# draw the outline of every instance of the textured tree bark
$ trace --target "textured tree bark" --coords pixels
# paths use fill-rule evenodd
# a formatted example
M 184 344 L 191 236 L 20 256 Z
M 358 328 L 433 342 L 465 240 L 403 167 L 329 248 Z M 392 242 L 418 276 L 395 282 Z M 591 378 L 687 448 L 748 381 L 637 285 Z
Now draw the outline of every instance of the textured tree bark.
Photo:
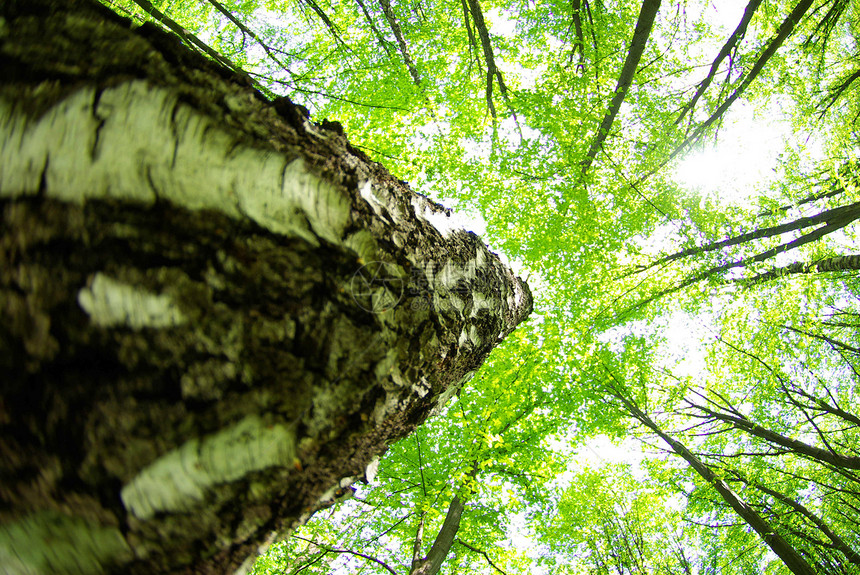
M 287 100 L 268 102 L 241 80 L 148 25 L 137 28 L 90 0 L 8 0 L 0 4 L 0 368 L 0 564 L 5 573 L 231 573 L 249 566 L 248 558 L 368 469 L 389 443 L 410 432 L 459 388 L 497 343 L 531 312 L 531 292 L 475 235 L 453 228 L 449 211 L 420 196 L 353 149 L 338 130 L 317 126 Z
M 781 267 L 774 267 L 769 271 L 741 280 L 741 283 L 747 283 L 751 284 L 768 281 L 793 274 L 809 274 L 860 270 L 860 254 L 850 254 L 852 255 L 837 256 L 821 259 L 814 262 L 797 262 Z

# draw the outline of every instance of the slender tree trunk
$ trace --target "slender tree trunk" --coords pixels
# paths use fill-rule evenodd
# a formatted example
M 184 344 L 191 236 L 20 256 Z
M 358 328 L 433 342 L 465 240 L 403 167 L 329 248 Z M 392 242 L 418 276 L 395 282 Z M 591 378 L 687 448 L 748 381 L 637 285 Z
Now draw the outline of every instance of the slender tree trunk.
M 682 121 L 688 112 L 692 112 L 699 100 L 711 84 L 719 69 L 723 61 L 734 51 L 736 51 L 738 43 L 744 38 L 746 31 L 751 20 L 762 0 L 750 0 L 745 9 L 740 22 L 736 28 L 724 44 L 717 56 L 713 61 L 708 73 L 704 80 L 700 82 L 694 95 L 688 103 L 682 109 L 675 123 L 678 124 Z M 727 76 L 729 76 L 733 66 L 730 64 Z
M 661 0 L 644 0 L 639 14 L 630 46 L 611 101 L 609 107 L 585 156 L 580 165 L 581 175 L 584 178 L 597 154 L 602 147 L 607 136 L 626 96 L 644 51 L 657 14 L 661 5 Z
M 500 93 L 507 103 L 507 88 L 505 84 L 501 73 L 498 69 L 495 60 L 492 44 L 480 4 L 479 0 L 466 0 L 468 4 L 470 14 L 474 23 L 482 48 L 485 62 L 487 67 L 486 74 L 486 101 L 491 115 L 494 119 L 497 115 L 493 99 L 493 88 L 494 82 L 498 81 Z
M 668 159 L 670 160 L 686 150 L 691 144 L 699 139 L 709 127 L 719 120 L 736 100 L 740 98 L 747 88 L 752 84 L 768 62 L 773 57 L 784 42 L 794 31 L 794 29 L 814 3 L 814 0 L 800 0 L 779 26 L 777 32 L 759 56 L 748 73 L 746 73 L 730 96 L 723 102 L 716 109 L 705 121 L 698 125 L 691 135 L 671 153 Z
M 732 415 L 715 411 L 700 405 L 691 403 L 691 406 L 702 412 L 706 418 L 725 422 L 737 429 L 798 454 L 838 467 L 849 469 L 860 469 L 860 457 L 843 455 L 828 449 L 819 448 L 783 435 L 754 423 L 745 417 L 737 415 Z
M 379 0 L 383 12 L 395 37 L 404 62 L 415 85 L 420 88 L 421 84 L 421 79 L 412 59 L 409 49 L 393 8 L 389 0 Z
M 736 475 L 740 481 L 762 492 L 771 496 L 800 514 L 806 518 L 825 536 L 830 540 L 833 548 L 843 554 L 848 561 L 855 565 L 860 565 L 860 553 L 852 549 L 839 535 L 835 533 L 823 519 L 810 510 L 805 506 L 780 492 L 761 484 L 747 479 L 736 473 Z
M 0 40 L 0 363 L 0 565 L 5 573 L 231 573 L 248 567 L 248 558 L 356 478 L 395 440 L 410 432 L 459 388 L 489 353 L 532 310 L 529 289 L 473 235 L 449 226 L 451 212 L 417 194 L 351 147 L 339 130 L 318 127 L 285 99 L 270 104 L 239 75 L 185 49 L 178 40 L 149 25 L 137 28 L 91 0 L 9 0 L 0 4 L 4 35 Z
M 368 24 L 376 37 L 380 45 L 386 53 L 390 57 L 391 53 L 385 40 L 378 28 L 377 28 L 369 11 L 362 0 L 356 0 L 357 3 L 362 11 Z
M 845 271 L 851 271 L 860 270 L 860 254 L 851 254 L 853 255 L 838 256 L 826 258 L 809 263 L 801 262 L 797 262 L 781 267 L 775 267 L 769 271 L 746 279 L 734 280 L 743 283 L 753 284 L 768 281 L 789 275 L 798 274 L 808 274 Z
M 464 509 L 464 505 L 459 496 L 455 495 L 449 506 L 444 522 L 427 556 L 419 560 L 414 560 L 409 575 L 436 575 L 447 557 L 455 539 Z
M 584 37 L 581 14 L 582 9 L 581 4 L 581 0 L 571 0 L 571 12 L 572 24 L 575 29 L 575 34 L 576 38 L 572 44 L 569 59 L 569 64 L 573 64 L 573 60 L 576 53 L 578 52 L 580 56 L 580 62 L 584 62 Z
M 722 498 L 761 538 L 767 545 L 783 562 L 790 571 L 796 575 L 815 575 L 814 571 L 793 546 L 774 530 L 768 522 L 763 518 L 739 496 L 735 494 L 726 482 L 715 474 L 712 470 L 681 443 L 667 434 L 622 391 L 613 389 L 614 394 L 621 402 L 628 413 L 663 440 L 672 450 L 689 464 L 691 468 L 712 486 Z
M 860 217 L 860 201 L 855 203 L 826 210 L 813 216 L 804 217 L 779 225 L 762 228 L 719 241 L 686 249 L 660 258 L 648 265 L 638 269 L 634 273 L 644 271 L 653 267 L 680 259 L 713 251 L 718 251 L 731 246 L 740 245 L 758 239 L 778 237 L 789 232 L 799 230 L 818 225 L 842 223 L 843 227 Z

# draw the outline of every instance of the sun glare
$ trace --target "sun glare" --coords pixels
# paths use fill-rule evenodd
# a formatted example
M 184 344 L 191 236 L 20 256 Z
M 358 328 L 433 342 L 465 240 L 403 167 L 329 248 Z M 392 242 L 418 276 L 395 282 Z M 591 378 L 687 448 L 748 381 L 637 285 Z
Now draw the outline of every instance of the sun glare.
M 714 144 L 690 153 L 679 163 L 674 174 L 675 181 L 684 186 L 721 205 L 746 205 L 755 194 L 765 190 L 775 178 L 779 155 L 785 150 L 786 140 L 791 131 L 788 119 L 778 104 L 772 104 L 766 114 L 758 113 L 738 102 L 718 134 Z

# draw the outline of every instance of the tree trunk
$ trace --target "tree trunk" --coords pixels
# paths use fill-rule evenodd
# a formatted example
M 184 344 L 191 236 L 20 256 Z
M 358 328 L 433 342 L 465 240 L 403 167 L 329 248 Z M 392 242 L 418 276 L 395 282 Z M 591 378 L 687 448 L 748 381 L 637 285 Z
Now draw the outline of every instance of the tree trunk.
M 811 274 L 832 272 L 853 271 L 860 270 L 860 254 L 850 254 L 852 255 L 837 256 L 821 259 L 814 262 L 797 262 L 781 267 L 773 267 L 770 271 L 759 274 L 752 277 L 738 280 L 743 283 L 752 284 L 768 281 L 793 274 Z
M 475 235 L 450 227 L 450 212 L 419 195 L 352 148 L 334 123 L 316 125 L 284 98 L 271 104 L 235 75 L 182 46 L 178 40 L 146 24 L 132 32 L 130 23 L 90 0 L 8 0 L 0 4 L 0 364 L 0 563 L 5 573 L 230 573 L 249 566 L 249 558 L 332 494 L 362 475 L 388 444 L 410 432 L 459 388 L 497 343 L 531 312 L 531 292 Z
M 629 414 L 658 436 L 678 455 L 684 459 L 696 473 L 711 485 L 721 497 L 738 515 L 747 525 L 755 531 L 772 552 L 780 558 L 788 569 L 795 575 L 816 575 L 805 559 L 805 558 L 758 513 L 730 488 L 727 482 L 718 475 L 684 445 L 666 433 L 644 412 L 640 409 L 633 399 L 619 389 L 613 389 L 613 394 L 621 403 Z
M 737 413 L 733 414 L 719 412 L 692 402 L 688 402 L 691 407 L 698 410 L 703 414 L 701 418 L 707 420 L 716 420 L 724 422 L 737 429 L 755 437 L 762 439 L 772 444 L 777 445 L 795 454 L 799 455 L 840 468 L 860 470 L 860 457 L 840 454 L 829 448 L 823 449 L 792 438 L 756 424 L 744 416 Z
M 631 85 L 651 32 L 655 19 L 660 7 L 661 0 L 644 0 L 637 21 L 632 39 L 609 107 L 594 137 L 585 157 L 580 163 L 581 179 L 585 178 L 590 167 L 604 143 Z M 567 207 L 562 213 L 566 215 Z
M 459 528 L 462 515 L 465 507 L 463 502 L 456 493 L 449 506 L 445 519 L 433 544 L 426 557 L 413 559 L 410 575 L 437 575 L 442 565 L 449 554 Z M 416 548 L 420 551 L 420 537 L 416 537 Z M 416 550 L 415 557 L 419 554 Z
M 830 546 L 823 542 L 818 545 L 831 547 L 844 555 L 850 564 L 860 565 L 860 554 L 854 550 L 837 534 L 831 528 L 824 520 L 798 501 L 764 485 L 747 479 L 738 472 L 732 473 L 743 483 L 773 497 L 778 501 L 789 507 L 804 517 L 818 529 L 830 542 Z

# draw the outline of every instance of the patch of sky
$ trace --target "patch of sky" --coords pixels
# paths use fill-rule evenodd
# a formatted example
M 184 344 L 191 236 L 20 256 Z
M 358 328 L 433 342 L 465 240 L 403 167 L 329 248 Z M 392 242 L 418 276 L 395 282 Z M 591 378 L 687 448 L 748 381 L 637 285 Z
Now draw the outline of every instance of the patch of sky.
M 786 148 L 787 140 L 792 132 L 788 113 L 778 101 L 774 101 L 764 110 L 758 112 L 744 102 L 739 101 L 734 104 L 727 115 L 714 144 L 689 152 L 674 170 L 674 180 L 679 184 L 700 194 L 704 201 L 709 201 L 721 206 L 749 207 L 757 194 L 765 193 L 776 179 L 779 158 Z
M 484 16 L 490 32 L 494 35 L 509 38 L 514 38 L 516 34 L 516 21 L 512 16 L 514 15 L 508 10 L 496 7 L 485 11 Z

